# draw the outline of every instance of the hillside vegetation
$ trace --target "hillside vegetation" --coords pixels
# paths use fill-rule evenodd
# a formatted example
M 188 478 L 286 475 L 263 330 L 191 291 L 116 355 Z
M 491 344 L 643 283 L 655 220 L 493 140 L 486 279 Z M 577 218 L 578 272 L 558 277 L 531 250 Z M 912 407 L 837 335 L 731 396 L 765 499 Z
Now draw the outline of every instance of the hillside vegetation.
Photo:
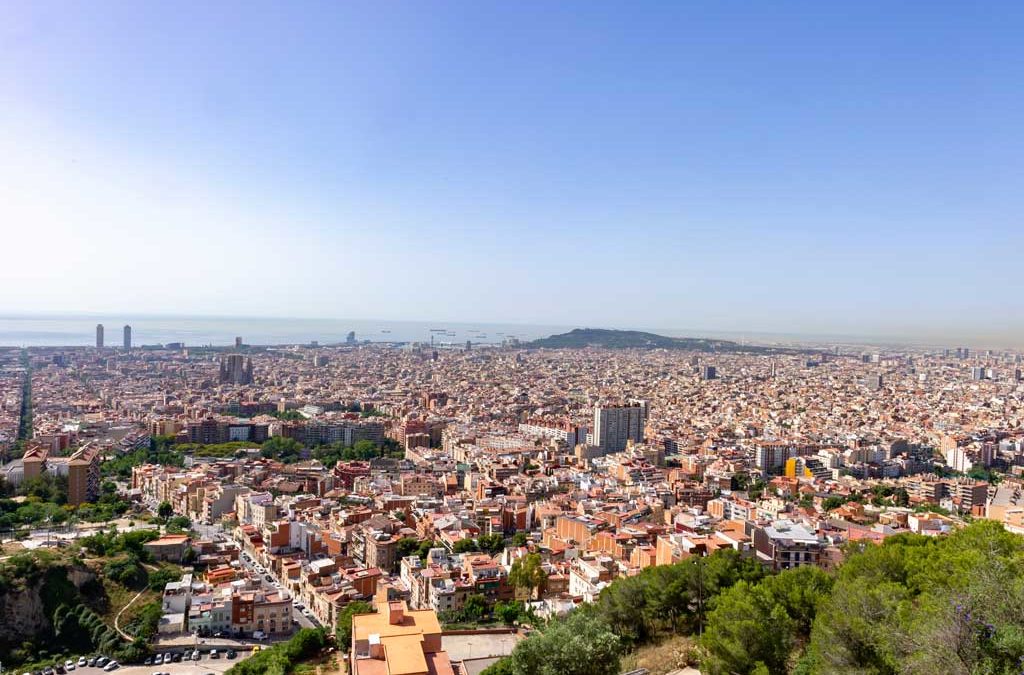
M 733 341 L 690 337 L 678 338 L 664 336 L 646 332 L 625 330 L 595 329 L 573 329 L 566 333 L 554 335 L 529 342 L 527 347 L 557 349 L 595 347 L 614 349 L 678 349 L 708 352 L 730 352 L 759 353 L 792 351 L 758 346 L 742 345 Z
M 141 544 L 157 535 L 156 529 L 120 534 L 102 532 L 82 539 L 79 543 L 89 557 L 81 558 L 69 551 L 32 550 L 16 554 L 0 562 L 0 650 L 5 665 L 28 670 L 65 655 L 69 656 L 98 651 L 122 661 L 132 661 L 145 655 L 147 640 L 156 632 L 160 614 L 158 590 L 169 580 L 180 577 L 180 567 L 169 565 L 153 566 Z M 138 594 L 137 599 L 121 618 L 121 627 L 136 640 L 127 642 L 113 629 L 114 616 Z
M 888 538 L 883 545 L 851 544 L 846 562 L 833 574 L 807 566 L 767 576 L 757 564 L 724 551 L 704 559 L 645 569 L 640 575 L 614 581 L 597 600 L 523 641 L 510 656 L 485 671 L 486 675 L 554 675 L 558 673 L 618 673 L 625 655 L 643 647 L 643 660 L 658 661 L 656 643 L 675 651 L 667 660 L 675 663 L 691 657 L 706 675 L 763 675 L 791 673 L 799 675 L 925 675 L 944 674 L 1019 675 L 1024 669 L 1024 539 L 989 521 L 979 521 L 943 539 L 906 534 Z M 697 646 L 690 654 L 672 636 L 694 636 Z

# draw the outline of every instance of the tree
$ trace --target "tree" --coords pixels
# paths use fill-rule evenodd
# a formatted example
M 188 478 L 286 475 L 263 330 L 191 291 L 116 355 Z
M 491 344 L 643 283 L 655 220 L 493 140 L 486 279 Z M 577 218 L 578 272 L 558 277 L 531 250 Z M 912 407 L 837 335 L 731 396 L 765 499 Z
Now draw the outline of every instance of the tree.
M 519 591 L 523 591 L 528 598 L 536 593 L 542 593 L 546 585 L 547 577 L 539 554 L 533 553 L 514 561 L 509 572 L 509 583 Z
M 336 640 L 339 647 L 345 652 L 350 651 L 351 647 L 352 617 L 358 614 L 364 614 L 373 612 L 374 608 L 368 603 L 361 601 L 354 601 L 347 604 L 337 617 Z
M 479 549 L 492 555 L 499 553 L 505 549 L 505 542 L 504 538 L 501 534 L 495 533 L 496 534 L 481 535 L 477 540 L 477 545 Z
M 266 440 L 261 447 L 261 456 L 270 459 L 276 459 L 284 463 L 293 463 L 299 460 L 301 456 L 301 452 L 303 448 L 302 444 L 294 439 L 281 436 L 274 436 Z
M 235 663 L 226 673 L 233 675 L 287 675 L 293 671 L 295 666 L 318 653 L 326 644 L 326 634 L 324 629 L 301 629 L 287 642 L 279 643 L 267 649 L 263 649 L 246 660 Z
M 496 603 L 493 614 L 504 623 L 510 626 L 521 620 L 526 614 L 525 606 L 522 602 L 516 601 L 512 601 L 507 603 L 503 602 Z
M 467 538 L 455 542 L 452 549 L 454 554 L 458 554 L 474 552 L 479 550 L 475 539 Z
M 770 673 L 786 671 L 786 665 L 795 646 L 807 640 L 820 602 L 827 596 L 832 584 L 831 577 L 817 567 L 803 566 L 752 583 L 740 581 L 721 594 L 708 618 L 707 628 L 701 640 L 708 654 L 702 663 L 702 671 L 712 674 L 753 673 L 763 670 Z
M 186 532 L 191 528 L 192 522 L 187 516 L 180 515 L 169 518 L 166 527 L 167 532 L 179 534 Z
M 472 622 L 481 620 L 488 612 L 489 607 L 486 599 L 483 595 L 477 594 L 470 594 L 467 598 L 463 607 L 462 612 L 464 619 Z
M 510 656 L 511 670 L 512 675 L 616 675 L 619 671 L 620 658 L 623 650 L 622 641 L 602 621 L 584 612 L 574 612 L 564 620 L 552 622 L 545 630 L 522 641 L 517 645 Z
M 826 498 L 822 502 L 822 509 L 825 511 L 831 511 L 838 508 L 847 502 L 843 496 L 831 496 Z
M 397 556 L 399 559 L 413 555 L 414 555 L 418 552 L 420 545 L 420 541 L 413 537 L 404 537 L 397 542 Z
M 157 515 L 161 518 L 166 520 L 171 517 L 174 513 L 173 506 L 167 501 L 162 501 L 159 505 L 157 511 Z
M 512 547 L 522 547 L 527 545 L 528 541 L 528 535 L 524 532 L 516 532 L 512 538 Z
M 891 536 L 880 546 L 865 543 L 849 550 L 846 562 L 839 569 L 830 594 L 821 604 L 813 623 L 810 643 L 800 666 L 804 673 L 1017 673 L 1024 662 L 1024 538 L 1007 532 L 999 522 L 980 520 L 942 539 L 912 535 Z

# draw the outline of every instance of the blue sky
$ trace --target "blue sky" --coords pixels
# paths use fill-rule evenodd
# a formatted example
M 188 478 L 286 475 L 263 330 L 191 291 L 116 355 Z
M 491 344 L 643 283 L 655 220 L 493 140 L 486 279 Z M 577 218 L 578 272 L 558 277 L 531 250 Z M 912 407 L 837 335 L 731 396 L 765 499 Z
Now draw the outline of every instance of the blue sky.
M 0 211 L 4 239 L 15 252 L 0 268 L 0 311 L 132 311 L 244 315 L 484 321 L 932 337 L 974 335 L 1011 339 L 1024 328 L 1021 273 L 1024 154 L 1024 4 L 1006 2 L 388 3 L 49 3 L 32 1 L 0 4 Z

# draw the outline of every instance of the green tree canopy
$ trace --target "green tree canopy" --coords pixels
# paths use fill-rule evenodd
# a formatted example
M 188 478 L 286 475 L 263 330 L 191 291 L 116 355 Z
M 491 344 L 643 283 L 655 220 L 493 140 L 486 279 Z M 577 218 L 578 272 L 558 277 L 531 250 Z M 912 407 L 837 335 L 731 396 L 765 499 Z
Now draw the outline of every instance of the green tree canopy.
M 503 671 L 518 675 L 617 675 L 624 644 L 601 620 L 587 613 L 575 612 L 566 619 L 553 622 L 541 632 L 518 644 L 509 658 L 511 669 Z
M 346 652 L 351 650 L 352 617 L 358 614 L 372 613 L 374 609 L 369 603 L 361 601 L 354 601 L 347 604 L 338 615 L 335 634 L 337 643 L 342 650 Z

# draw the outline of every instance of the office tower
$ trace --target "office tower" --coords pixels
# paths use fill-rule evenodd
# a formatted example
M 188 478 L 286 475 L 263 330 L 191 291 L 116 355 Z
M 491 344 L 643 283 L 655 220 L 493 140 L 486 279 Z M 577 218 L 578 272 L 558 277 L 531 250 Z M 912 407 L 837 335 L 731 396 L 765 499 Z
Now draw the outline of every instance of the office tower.
M 649 413 L 648 402 L 640 400 L 630 400 L 625 406 L 605 407 L 599 405 L 594 408 L 594 419 L 593 444 L 599 447 L 606 453 L 619 452 L 625 449 L 628 441 L 640 442 L 644 441 L 644 430 Z
M 253 380 L 253 368 L 251 358 L 246 359 L 241 354 L 232 354 L 220 360 L 219 382 L 223 384 L 252 384 Z
M 702 367 L 701 376 L 703 380 L 713 380 L 717 378 L 717 370 L 715 366 L 709 366 L 711 365 Z
M 104 345 L 104 328 L 103 324 L 97 324 L 96 329 L 96 349 L 103 349 Z
M 985 379 L 985 369 L 981 367 L 973 367 L 971 370 L 972 380 L 976 381 Z
M 235 347 L 240 349 L 243 345 L 243 338 L 239 336 L 235 336 Z
M 770 371 L 769 375 L 773 378 L 776 377 L 777 373 L 777 365 L 775 361 L 774 360 L 770 362 Z
M 878 390 L 882 388 L 883 384 L 883 375 L 871 375 L 863 378 L 862 382 L 865 387 L 871 390 Z
M 354 331 L 351 331 L 347 334 L 346 339 L 346 343 L 350 345 L 355 343 L 356 341 L 356 336 Z
M 1014 374 L 1014 378 L 1016 382 L 1021 382 L 1024 378 L 1024 371 L 1020 368 L 1016 368 Z
M 130 325 L 125 325 L 123 329 L 123 346 L 125 351 L 130 351 L 132 344 L 132 330 Z

